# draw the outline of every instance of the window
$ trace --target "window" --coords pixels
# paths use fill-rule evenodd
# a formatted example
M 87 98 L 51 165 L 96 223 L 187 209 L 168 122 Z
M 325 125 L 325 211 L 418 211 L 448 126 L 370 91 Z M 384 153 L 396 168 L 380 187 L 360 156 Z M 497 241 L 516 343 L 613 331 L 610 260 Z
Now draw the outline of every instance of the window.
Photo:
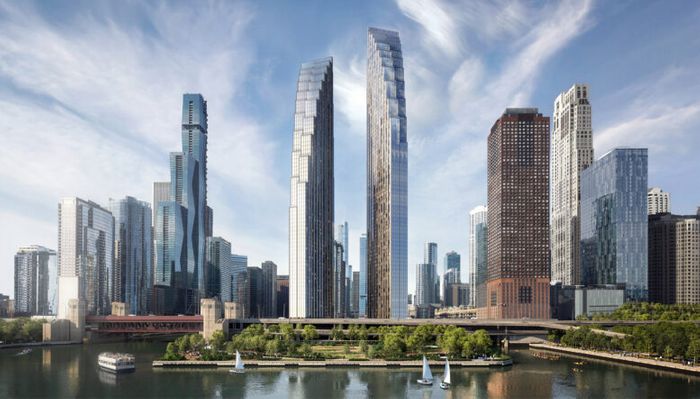
M 524 304 L 528 303 L 532 303 L 532 288 L 528 286 L 523 286 L 519 287 L 519 296 L 518 294 L 519 303 Z

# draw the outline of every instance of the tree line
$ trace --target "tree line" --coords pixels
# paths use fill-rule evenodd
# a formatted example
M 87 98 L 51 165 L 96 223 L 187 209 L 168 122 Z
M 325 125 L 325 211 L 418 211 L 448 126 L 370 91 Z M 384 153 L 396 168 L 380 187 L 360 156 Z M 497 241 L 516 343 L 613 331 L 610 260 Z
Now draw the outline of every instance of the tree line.
M 5 344 L 14 343 L 19 343 L 42 342 L 43 327 L 42 327 L 46 320 L 40 319 L 23 318 L 25 317 L 8 320 L 0 319 L 0 341 Z

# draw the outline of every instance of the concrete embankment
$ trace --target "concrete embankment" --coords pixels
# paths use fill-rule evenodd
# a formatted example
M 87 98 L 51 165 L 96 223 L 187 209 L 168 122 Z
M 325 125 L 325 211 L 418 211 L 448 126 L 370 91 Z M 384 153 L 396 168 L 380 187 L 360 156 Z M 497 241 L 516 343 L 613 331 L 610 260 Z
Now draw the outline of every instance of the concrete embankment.
M 80 344 L 80 342 L 70 341 L 58 341 L 54 342 L 52 341 L 50 342 L 42 342 L 20 343 L 4 344 L 0 345 L 0 350 L 3 349 L 24 348 L 27 347 L 45 347 L 50 346 L 69 345 Z
M 419 360 L 411 361 L 395 361 L 373 360 L 363 361 L 341 360 L 315 361 L 289 360 L 245 360 L 245 368 L 314 368 L 323 367 L 330 368 L 334 367 L 345 368 L 367 368 L 371 367 L 392 368 L 420 368 L 423 362 Z M 174 368 L 201 367 L 234 367 L 236 361 L 169 361 L 157 360 L 152 363 L 153 367 Z M 505 360 L 487 360 L 453 361 L 449 362 L 451 367 L 503 367 L 513 365 L 512 360 L 509 359 Z M 444 362 L 440 361 L 429 361 L 430 367 L 439 367 L 444 366 Z
M 633 356 L 624 356 L 620 353 L 613 353 L 601 351 L 580 349 L 548 344 L 531 344 L 529 348 L 534 349 L 548 350 L 556 352 L 600 359 L 652 368 L 691 374 L 700 375 L 700 366 L 693 366 L 677 363 L 660 360 L 644 358 L 640 358 Z

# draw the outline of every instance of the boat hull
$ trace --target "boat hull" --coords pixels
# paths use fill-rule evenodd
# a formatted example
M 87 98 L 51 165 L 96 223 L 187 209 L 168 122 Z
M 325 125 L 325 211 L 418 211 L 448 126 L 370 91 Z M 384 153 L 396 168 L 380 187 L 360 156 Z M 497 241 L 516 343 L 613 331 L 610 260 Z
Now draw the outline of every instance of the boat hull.
M 418 384 L 425 385 L 432 385 L 433 383 L 433 381 L 432 380 L 418 379 L 417 382 Z
M 244 370 L 242 369 L 230 369 L 229 371 L 230 373 L 239 374 L 244 374 Z
M 450 388 L 450 384 L 448 384 L 443 382 L 440 384 L 440 388 L 444 389 L 448 389 Z

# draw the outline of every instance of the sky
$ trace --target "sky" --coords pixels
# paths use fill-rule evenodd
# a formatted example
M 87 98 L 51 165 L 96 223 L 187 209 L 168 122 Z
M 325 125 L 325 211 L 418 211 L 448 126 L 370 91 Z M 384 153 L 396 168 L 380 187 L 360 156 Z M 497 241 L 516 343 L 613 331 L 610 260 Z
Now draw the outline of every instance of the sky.
M 151 202 L 153 181 L 169 181 L 168 152 L 180 151 L 181 94 L 196 91 L 207 99 L 209 112 L 208 199 L 214 210 L 214 235 L 230 240 L 234 253 L 247 255 L 251 266 L 272 259 L 282 275 L 288 270 L 288 211 L 295 86 L 300 64 L 319 57 L 334 56 L 335 148 L 335 223 L 349 222 L 349 263 L 359 271 L 359 236 L 366 227 L 366 171 L 365 80 L 367 28 L 373 26 L 400 32 L 405 66 L 409 153 L 409 292 L 415 292 L 415 264 L 422 262 L 424 241 L 438 242 L 440 268 L 446 252 L 454 250 L 462 255 L 462 281 L 467 279 L 468 210 L 486 202 L 486 138 L 491 126 L 507 106 L 532 106 L 551 117 L 554 98 L 577 82 L 590 84 L 595 158 L 618 146 L 649 148 L 649 183 L 671 193 L 672 212 L 690 214 L 700 205 L 700 73 L 700 2 L 688 0 L 662 2 L 589 0 L 554 2 L 404 0 L 388 1 L 223 1 L 219 2 L 153 1 L 0 1 L 0 293 L 13 295 L 13 258 L 19 246 L 37 244 L 57 249 L 57 204 L 61 197 L 79 196 L 107 206 L 109 198 L 131 196 Z

